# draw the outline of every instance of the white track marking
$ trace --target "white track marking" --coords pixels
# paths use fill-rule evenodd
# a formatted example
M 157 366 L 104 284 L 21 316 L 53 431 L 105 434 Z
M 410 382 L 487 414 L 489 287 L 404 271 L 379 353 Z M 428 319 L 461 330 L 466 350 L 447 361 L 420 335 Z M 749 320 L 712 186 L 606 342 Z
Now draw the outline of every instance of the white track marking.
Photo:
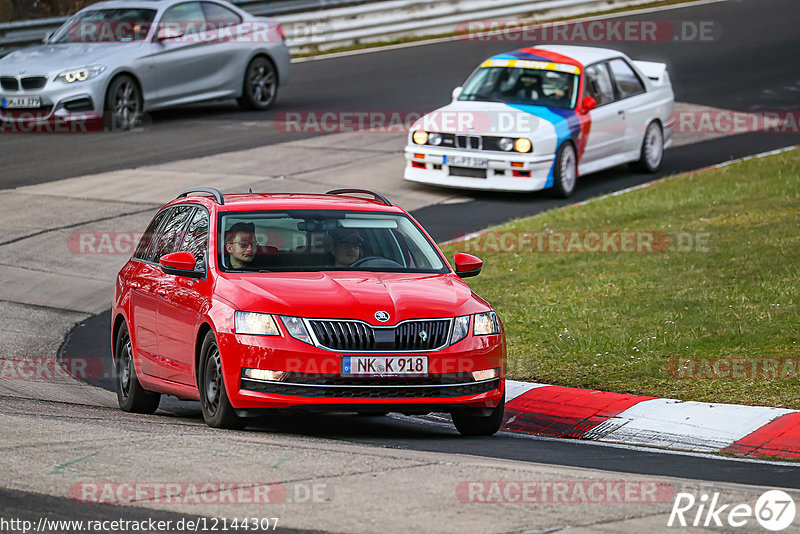
M 795 411 L 789 409 L 680 401 L 672 399 L 654 399 L 641 402 L 603 423 L 586 434 L 584 438 L 615 442 L 706 452 L 719 451 L 781 416 Z

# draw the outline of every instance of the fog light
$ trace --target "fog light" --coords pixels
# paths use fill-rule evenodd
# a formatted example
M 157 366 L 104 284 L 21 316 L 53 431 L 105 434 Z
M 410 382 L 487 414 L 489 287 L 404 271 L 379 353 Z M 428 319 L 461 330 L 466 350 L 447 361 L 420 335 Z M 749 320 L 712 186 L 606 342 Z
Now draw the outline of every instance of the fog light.
M 471 373 L 475 381 L 481 381 L 493 379 L 499 377 L 501 369 L 497 368 L 475 371 Z
M 259 369 L 255 369 L 245 368 L 243 371 L 244 376 L 251 379 L 265 381 L 282 381 L 285 377 L 287 373 L 284 371 L 278 371 Z

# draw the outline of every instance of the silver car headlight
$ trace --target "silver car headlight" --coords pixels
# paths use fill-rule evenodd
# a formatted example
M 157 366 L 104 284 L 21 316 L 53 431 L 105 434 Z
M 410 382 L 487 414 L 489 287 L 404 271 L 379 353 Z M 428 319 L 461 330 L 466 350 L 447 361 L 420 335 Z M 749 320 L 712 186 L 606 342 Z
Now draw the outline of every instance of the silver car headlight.
M 272 315 L 268 314 L 242 311 L 235 311 L 235 333 L 240 334 L 274 336 L 279 336 L 280 332 Z
M 98 76 L 106 70 L 106 67 L 102 65 L 93 65 L 95 66 L 81 67 L 83 68 L 72 69 L 62 72 L 57 76 L 57 80 L 70 84 L 89 80 Z
M 294 338 L 300 341 L 313 345 L 313 342 L 305 325 L 305 323 L 301 318 L 289 316 L 279 316 L 288 333 Z
M 477 336 L 480 335 L 487 335 L 500 334 L 500 326 L 499 321 L 495 312 L 487 312 L 485 313 L 480 313 L 475 315 L 473 334 Z
M 466 316 L 460 316 L 454 318 L 453 325 L 450 342 L 451 345 L 454 344 L 463 339 L 467 336 L 469 327 L 470 316 L 468 315 Z

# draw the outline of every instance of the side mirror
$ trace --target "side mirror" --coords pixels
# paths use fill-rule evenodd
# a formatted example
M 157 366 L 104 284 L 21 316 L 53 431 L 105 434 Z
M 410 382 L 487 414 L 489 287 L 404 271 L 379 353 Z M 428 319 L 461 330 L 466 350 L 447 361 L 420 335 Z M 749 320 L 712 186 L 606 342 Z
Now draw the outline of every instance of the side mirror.
M 455 88 L 454 88 L 452 92 L 452 100 L 457 100 L 461 93 L 463 88 L 460 86 Z
M 458 276 L 462 278 L 477 276 L 481 272 L 483 265 L 483 261 L 478 257 L 468 254 L 462 253 L 458 253 L 454 255 L 455 267 L 455 271 Z
M 159 259 L 161 268 L 164 273 L 179 276 L 184 276 L 194 278 L 199 278 L 203 276 L 203 273 L 194 270 L 197 261 L 193 253 L 184 251 L 166 254 Z
M 157 33 L 156 40 L 161 41 L 169 40 L 179 38 L 184 36 L 184 31 L 179 26 L 175 25 L 166 25 L 161 27 L 160 27 Z
M 42 39 L 42 43 L 46 44 L 50 39 L 53 36 L 54 32 L 49 32 L 45 33 Z
M 582 110 L 583 113 L 587 113 L 597 107 L 597 104 L 595 98 L 591 96 L 583 97 Z

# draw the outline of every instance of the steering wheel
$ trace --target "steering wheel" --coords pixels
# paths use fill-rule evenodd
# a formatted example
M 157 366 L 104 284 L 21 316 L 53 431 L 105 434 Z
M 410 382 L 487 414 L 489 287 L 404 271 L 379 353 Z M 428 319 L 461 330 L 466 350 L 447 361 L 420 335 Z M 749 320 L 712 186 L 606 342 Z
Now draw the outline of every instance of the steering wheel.
M 379 256 L 367 256 L 354 262 L 350 267 L 359 267 L 363 266 L 372 267 L 384 267 L 389 268 L 402 267 L 401 263 Z

